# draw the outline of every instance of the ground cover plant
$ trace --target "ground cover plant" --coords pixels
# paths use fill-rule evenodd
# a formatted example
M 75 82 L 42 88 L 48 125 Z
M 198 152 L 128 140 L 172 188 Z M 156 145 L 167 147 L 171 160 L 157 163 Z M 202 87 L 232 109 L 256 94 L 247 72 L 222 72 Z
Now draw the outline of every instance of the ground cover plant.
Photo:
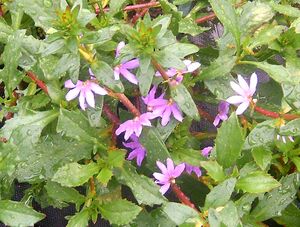
M 0 132 L 0 222 L 8 226 L 32 226 L 45 218 L 44 214 L 32 208 L 36 202 L 42 207 L 62 208 L 73 204 L 77 211 L 66 217 L 68 227 L 93 225 L 100 216 L 114 226 L 228 226 L 300 226 L 299 196 L 300 170 L 300 0 L 252 1 L 234 0 L 57 0 L 0 0 L 0 117 L 2 121 Z M 27 188 L 19 202 L 14 200 L 15 184 L 26 184 Z

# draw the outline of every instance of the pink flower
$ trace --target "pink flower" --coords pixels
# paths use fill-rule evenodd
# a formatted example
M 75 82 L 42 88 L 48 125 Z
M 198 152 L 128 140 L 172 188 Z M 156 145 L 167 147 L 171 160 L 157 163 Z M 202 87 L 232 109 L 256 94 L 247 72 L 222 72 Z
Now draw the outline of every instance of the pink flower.
M 189 60 L 183 60 L 184 65 L 185 63 L 186 68 L 182 70 L 178 70 L 174 68 L 170 68 L 166 71 L 167 75 L 171 78 L 175 76 L 176 74 L 175 83 L 177 84 L 181 83 L 183 79 L 183 75 L 189 73 L 193 72 L 198 69 L 201 65 L 199 62 L 193 62 Z M 160 72 L 157 71 L 155 75 L 156 76 L 158 77 L 161 76 Z
M 206 157 L 208 157 L 213 148 L 214 147 L 209 146 L 202 149 L 202 155 Z
M 69 101 L 75 99 L 79 94 L 79 102 L 81 109 L 85 110 L 87 106 L 87 104 L 91 107 L 95 108 L 95 102 L 94 93 L 101 95 L 106 95 L 107 91 L 106 90 L 90 80 L 88 80 L 84 82 L 80 80 L 77 81 L 76 86 L 71 80 L 67 80 L 66 82 L 65 80 L 65 87 L 71 89 L 66 95 L 66 100 Z
M 156 163 L 158 167 L 161 171 L 162 173 L 155 172 L 153 175 L 156 179 L 155 183 L 161 185 L 160 192 L 163 194 L 165 194 L 170 187 L 172 183 L 175 183 L 175 178 L 179 177 L 181 175 L 185 168 L 185 164 L 183 163 L 180 164 L 176 166 L 175 167 L 173 162 L 169 157 L 167 160 L 167 164 L 166 166 L 158 160 Z
M 130 136 L 131 142 L 126 142 L 128 143 L 123 142 L 123 145 L 128 148 L 132 149 L 132 150 L 129 155 L 127 159 L 129 160 L 133 160 L 135 157 L 138 166 L 141 166 L 143 160 L 146 154 L 146 150 L 140 143 L 137 136 L 133 134 L 131 137 Z
M 147 106 L 148 111 L 152 111 L 150 116 L 152 120 L 153 119 L 159 117 L 163 118 L 162 119 L 161 123 L 163 127 L 164 126 L 170 121 L 171 113 L 174 117 L 174 118 L 181 122 L 183 119 L 182 114 L 178 106 L 174 100 L 172 99 L 167 100 L 163 98 L 164 94 L 165 93 L 161 94 L 158 98 L 155 98 L 156 89 L 155 85 L 150 91 L 146 97 L 142 98 L 144 102 Z
M 191 175 L 193 171 L 197 176 L 198 177 L 199 177 L 203 174 L 202 173 L 199 167 L 197 166 L 193 166 L 186 163 L 185 164 L 185 171 L 189 174 Z
M 122 123 L 116 131 L 116 135 L 120 135 L 122 132 L 126 132 L 125 133 L 124 137 L 126 141 L 129 137 L 134 134 L 138 137 L 139 137 L 142 131 L 142 126 L 151 126 L 151 122 L 149 120 L 149 113 L 144 113 L 139 116 L 134 118 L 135 119 L 124 121 L 126 122 Z
M 238 105 L 238 107 L 235 114 L 239 115 L 241 114 L 249 107 L 250 103 L 255 101 L 257 101 L 252 99 L 252 97 L 256 90 L 257 82 L 257 76 L 254 72 L 251 76 L 250 81 L 250 88 L 248 85 L 246 81 L 239 75 L 238 76 L 238 80 L 239 84 L 238 84 L 234 82 L 230 82 L 230 84 L 232 88 L 238 95 L 233 96 L 229 97 L 226 101 L 231 104 Z
M 114 67 L 114 74 L 115 80 L 119 80 L 120 79 L 120 75 L 124 76 L 128 81 L 134 84 L 138 84 L 138 81 L 135 75 L 130 72 L 129 70 L 139 67 L 139 60 L 137 59 L 131 59 L 133 60 L 123 62 L 118 65 Z M 116 56 L 117 58 L 120 54 L 121 49 L 125 46 L 125 44 L 124 42 L 120 42 L 117 47 L 116 52 Z
M 221 101 L 219 104 L 218 109 L 218 113 L 214 120 L 213 125 L 216 126 L 220 123 L 220 120 L 224 121 L 228 119 L 228 116 L 227 116 L 229 109 L 229 103 L 225 102 L 226 101 Z

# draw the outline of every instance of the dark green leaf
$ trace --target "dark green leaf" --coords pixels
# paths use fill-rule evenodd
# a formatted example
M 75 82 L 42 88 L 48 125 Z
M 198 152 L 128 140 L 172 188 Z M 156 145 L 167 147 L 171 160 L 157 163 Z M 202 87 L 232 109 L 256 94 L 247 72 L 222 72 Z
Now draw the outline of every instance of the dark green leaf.
M 151 206 L 155 205 L 156 204 L 161 204 L 166 201 L 159 191 L 159 187 L 154 183 L 154 181 L 142 175 L 137 174 L 137 173 L 134 168 L 134 167 L 127 163 L 123 166 L 123 168 L 117 170 L 116 173 L 116 177 L 121 183 L 126 185 L 131 188 L 132 191 L 139 204 L 145 204 Z
M 299 226 L 300 224 L 300 211 L 298 207 L 294 204 L 292 203 L 283 211 L 281 216 L 274 218 L 278 223 L 285 226 L 286 227 L 290 227 Z
M 171 88 L 171 95 L 172 97 L 176 102 L 180 108 L 185 114 L 193 119 L 198 120 L 200 119 L 197 107 L 190 94 L 186 87 L 182 84 L 179 84 L 179 85 L 172 87 Z
M 106 86 L 116 92 L 124 92 L 124 88 L 123 85 L 120 80 L 115 80 L 113 70 L 110 65 L 103 61 L 98 61 L 96 62 L 91 64 L 91 68 L 95 76 L 100 82 L 102 84 Z
M 86 227 L 88 226 L 88 222 L 90 217 L 89 212 L 87 209 L 83 209 L 83 210 L 78 213 L 77 213 L 73 216 L 72 216 L 68 222 L 67 227 Z
M 234 95 L 234 93 L 233 89 L 229 86 L 230 82 L 230 81 L 234 81 L 234 78 L 230 75 L 225 77 L 220 77 L 213 80 L 204 80 L 204 83 L 207 88 L 217 97 L 217 99 L 221 100 L 225 100 L 229 97 L 233 95 Z M 201 78 L 201 76 L 198 77 Z
M 179 203 L 169 202 L 162 207 L 163 212 L 167 214 L 167 215 L 172 221 L 178 225 L 182 224 L 189 219 L 195 219 L 195 220 L 199 219 L 198 213 L 193 209 L 185 205 Z
M 151 57 L 146 55 L 141 55 L 139 59 L 140 65 L 140 67 L 137 72 L 137 77 L 139 84 L 139 88 L 142 96 L 146 96 L 148 93 L 148 92 L 150 89 L 155 71 L 152 65 L 151 64 Z
M 255 208 L 251 213 L 251 218 L 257 221 L 263 221 L 269 219 L 273 217 L 280 216 L 282 211 L 295 199 L 295 195 L 299 189 L 300 181 L 300 173 L 294 173 L 284 177 L 280 180 L 281 186 L 275 189 L 264 195 L 264 196 L 259 202 Z
M 58 182 L 59 183 L 63 186 L 70 187 L 74 187 L 82 185 L 88 181 L 90 177 L 91 177 L 99 172 L 100 167 L 95 163 L 91 163 L 86 165 L 81 165 L 77 163 L 73 162 L 75 163 L 70 163 L 65 165 L 65 166 L 59 168 L 57 172 L 54 175 L 52 179 L 54 182 Z
M 205 209 L 212 208 L 217 208 L 217 207 L 225 205 L 229 200 L 233 191 L 235 186 L 236 180 L 235 178 L 231 178 L 224 181 L 220 184 L 213 188 L 210 193 L 206 196 L 205 205 Z
M 179 32 L 181 33 L 188 34 L 194 36 L 198 35 L 198 34 L 203 32 L 207 30 L 208 30 L 208 28 L 204 28 L 199 26 L 195 21 L 194 19 L 190 17 L 187 17 L 179 21 Z
M 100 211 L 103 218 L 107 219 L 112 224 L 123 225 L 128 224 L 135 219 L 142 209 L 138 206 L 126 200 L 116 200 L 99 206 Z
M 235 113 L 233 113 L 229 118 L 227 121 L 223 122 L 222 126 L 218 129 L 218 133 L 215 141 L 216 143 L 217 162 L 226 168 L 229 167 L 234 164 L 236 160 L 237 160 L 241 153 L 242 147 L 244 143 L 244 138 L 243 134 L 242 129 L 239 124 L 237 117 Z
M 261 171 L 257 171 L 247 174 L 246 176 L 242 177 L 238 180 L 236 184 L 236 188 L 239 189 L 243 190 L 244 192 L 255 193 L 261 193 L 270 191 L 270 190 L 280 186 L 281 184 L 268 174 Z
M 41 220 L 45 217 L 45 215 L 37 212 L 33 209 L 29 207 L 22 203 L 7 200 L 4 200 L 0 201 L 0 221 L 9 226 L 19 226 L 21 227 L 32 226 L 36 223 Z
M 272 152 L 266 148 L 262 147 L 257 147 L 252 149 L 252 155 L 256 163 L 262 170 L 266 170 L 266 169 L 269 165 L 271 163 L 272 157 Z
M 225 179 L 225 175 L 222 166 L 221 166 L 215 161 L 209 160 L 211 161 L 205 161 L 201 162 L 201 166 L 206 170 L 208 175 L 212 177 L 215 181 L 220 182 L 224 180 Z
M 170 155 L 164 143 L 161 138 L 160 134 L 158 132 L 155 128 L 145 127 L 142 132 L 141 136 L 140 137 L 140 143 L 146 148 L 147 152 L 147 162 L 151 168 L 152 169 L 156 166 L 156 162 L 157 160 L 161 160 L 163 161 L 167 159 Z

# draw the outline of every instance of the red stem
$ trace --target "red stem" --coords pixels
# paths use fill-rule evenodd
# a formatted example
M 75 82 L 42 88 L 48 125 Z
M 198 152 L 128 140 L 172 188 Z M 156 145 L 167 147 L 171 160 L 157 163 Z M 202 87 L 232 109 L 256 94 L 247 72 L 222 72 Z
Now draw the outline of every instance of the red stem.
M 175 183 L 172 183 L 171 186 L 172 190 L 180 201 L 184 204 L 190 207 L 198 212 L 199 212 L 195 205 L 190 201 L 190 200 L 181 190 Z
M 197 106 L 198 111 L 200 116 L 204 118 L 211 123 L 215 122 L 214 121 L 214 118 L 207 112 L 201 108 L 202 107 Z
M 0 17 L 3 17 L 4 13 L 2 9 L 2 5 L 0 3 Z
M 103 106 L 103 111 L 104 113 L 110 121 L 114 124 L 119 125 L 120 123 L 120 121 L 116 114 L 112 112 L 107 103 L 106 105 L 105 102 Z
M 214 19 L 216 17 L 215 13 L 211 13 L 211 14 L 204 16 L 195 20 L 195 22 L 199 24 L 202 23 L 203 23 L 210 20 Z
M 286 120 L 292 120 L 300 118 L 300 115 L 292 114 L 282 114 L 282 115 L 276 112 L 270 111 L 258 106 L 256 106 L 255 105 L 254 110 L 257 112 L 265 116 L 272 118 L 279 118 L 281 117 Z
M 154 59 L 152 59 L 152 63 L 155 68 L 159 71 L 165 81 L 168 81 L 170 79 L 168 75 L 162 66 Z
M 126 11 L 130 11 L 140 9 L 155 7 L 159 6 L 161 4 L 158 2 L 151 2 L 147 3 L 139 4 L 127 6 L 122 10 Z
M 149 10 L 149 8 L 144 8 L 141 12 L 137 12 L 135 16 L 133 17 L 132 22 L 134 24 L 136 24 L 137 20 L 145 15 Z M 155 0 L 151 0 L 150 3 L 153 2 L 154 4 Z
M 120 100 L 118 101 L 121 101 L 123 105 L 127 107 L 127 108 L 131 113 L 137 117 L 138 117 L 142 114 L 140 112 L 132 103 L 123 93 L 115 93 L 111 91 L 110 90 L 109 94 L 111 97 L 115 97 L 116 98 Z
M 27 76 L 31 78 L 46 94 L 48 94 L 48 90 L 46 84 L 42 81 L 38 79 L 36 75 L 32 72 L 28 71 L 27 73 L 26 71 Z

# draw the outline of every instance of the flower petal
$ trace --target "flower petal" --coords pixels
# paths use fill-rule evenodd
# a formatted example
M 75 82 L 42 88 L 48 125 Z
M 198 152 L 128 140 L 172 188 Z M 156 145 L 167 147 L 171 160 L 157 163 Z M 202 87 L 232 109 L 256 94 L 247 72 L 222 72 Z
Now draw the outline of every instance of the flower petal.
M 163 113 L 162 116 L 161 125 L 163 126 L 168 125 L 166 124 L 170 121 L 171 109 L 170 107 L 167 107 Z
M 126 46 L 124 45 L 126 45 L 124 41 L 121 41 L 117 46 L 115 55 L 116 55 L 117 58 L 120 54 L 122 48 Z
M 71 80 L 67 80 L 66 82 L 65 80 L 64 86 L 67 88 L 74 88 L 76 86 Z
M 221 119 L 220 119 L 219 115 L 217 115 L 214 120 L 213 123 L 213 124 L 216 128 L 217 126 L 220 122 Z
M 66 97 L 67 102 L 68 101 L 72 100 L 77 97 L 80 92 L 80 89 L 76 87 L 77 88 L 75 88 L 71 90 L 67 93 L 65 99 Z
M 251 91 L 250 95 L 253 96 L 254 92 L 255 93 L 258 80 L 257 78 L 257 74 L 255 73 L 253 73 L 250 78 L 250 93 Z
M 245 91 L 240 87 L 241 86 L 235 83 L 236 82 L 231 81 L 230 84 L 233 90 L 237 93 L 242 96 L 246 96 Z
M 121 68 L 120 71 L 121 74 L 130 82 L 134 84 L 138 84 L 138 81 L 135 75 L 130 72 L 126 69 L 125 68 Z
M 85 94 L 82 90 L 82 92 L 80 92 L 79 99 L 79 103 L 82 110 L 85 110 L 86 106 L 85 101 Z
M 167 169 L 165 165 L 161 162 L 160 161 L 156 161 L 156 164 L 163 174 L 166 174 L 167 173 Z
M 173 114 L 174 118 L 181 122 L 182 122 L 183 118 L 182 114 L 179 109 L 180 108 L 176 105 L 178 104 L 173 104 L 171 109 Z
M 128 127 L 125 131 L 124 140 L 125 138 L 126 142 L 133 133 L 134 132 L 132 128 L 130 127 Z
M 119 80 L 120 78 L 120 70 L 118 66 L 117 65 L 114 69 L 114 76 L 115 80 Z
M 238 79 L 240 87 L 246 92 L 244 93 L 248 93 L 249 89 L 250 89 L 247 83 L 241 75 L 238 75 Z
M 90 76 L 95 77 L 95 76 L 91 68 L 89 68 L 89 71 L 88 69 Z
M 134 69 L 138 67 L 139 67 L 139 61 L 138 59 L 134 59 L 127 62 L 123 63 L 122 62 L 122 67 L 128 69 Z
M 187 66 L 187 72 L 193 72 L 198 69 L 201 65 L 199 62 L 195 62 L 191 63 L 191 64 Z
M 158 181 L 163 182 L 168 182 L 169 178 L 165 175 L 160 173 L 155 172 L 154 174 L 153 172 L 153 175 Z
M 94 95 L 91 90 L 87 90 L 85 91 L 86 99 L 86 100 L 89 106 L 93 108 L 95 108 L 95 100 Z
M 166 163 L 167 161 L 167 169 L 169 173 L 173 171 L 174 171 L 174 164 L 172 159 L 168 158 L 167 159 Z
M 245 101 L 245 98 L 242 96 L 232 96 L 228 98 L 227 97 L 226 102 L 227 102 L 231 104 L 235 104 L 233 105 L 239 104 Z
M 177 165 L 174 170 L 172 176 L 175 178 L 179 177 L 181 175 L 185 168 L 185 164 L 184 163 L 180 163 L 182 164 Z
M 170 183 L 166 183 L 168 184 L 164 184 L 163 187 L 162 185 L 159 191 L 164 195 L 168 190 L 170 187 Z
M 90 83 L 91 89 L 92 91 L 97 94 L 102 95 L 106 95 L 108 92 L 103 88 L 98 85 L 98 84 L 92 82 Z
M 249 106 L 250 103 L 248 102 L 244 102 L 240 104 L 237 109 L 236 112 L 237 115 L 241 115 Z

